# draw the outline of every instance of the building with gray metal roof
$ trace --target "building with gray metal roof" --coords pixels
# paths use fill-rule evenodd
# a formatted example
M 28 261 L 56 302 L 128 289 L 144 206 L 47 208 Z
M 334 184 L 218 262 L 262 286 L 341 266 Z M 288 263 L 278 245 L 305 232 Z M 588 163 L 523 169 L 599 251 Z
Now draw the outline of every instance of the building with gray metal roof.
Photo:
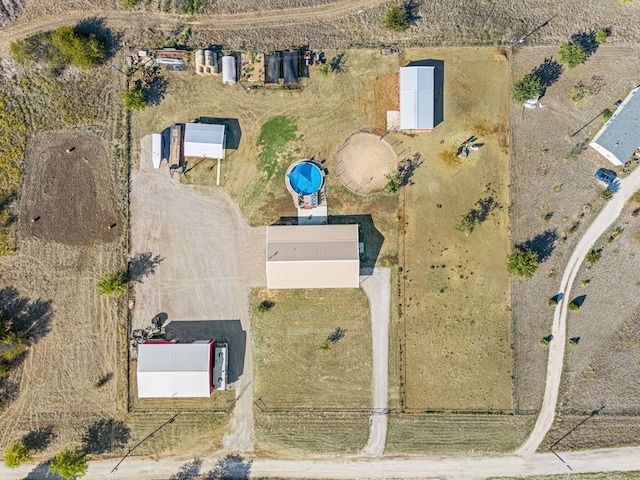
M 589 145 L 599 152 L 615 165 L 624 165 L 640 146 L 640 97 L 637 93 L 640 89 L 640 87 L 635 87 L 611 117 L 600 130 Z
M 435 127 L 434 116 L 435 66 L 409 66 L 400 68 L 400 130 L 431 130 Z

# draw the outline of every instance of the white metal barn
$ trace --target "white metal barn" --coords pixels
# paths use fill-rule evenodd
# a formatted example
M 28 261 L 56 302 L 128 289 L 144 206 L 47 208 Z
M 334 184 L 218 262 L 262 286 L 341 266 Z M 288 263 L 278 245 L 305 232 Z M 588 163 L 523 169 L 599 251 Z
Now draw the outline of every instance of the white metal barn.
M 596 135 L 590 143 L 591 146 L 616 166 L 624 165 L 640 147 L 640 94 L 638 94 L 640 87 L 636 87 L 617 108 L 615 112 Z
M 358 224 L 348 225 L 321 225 L 271 226 L 267 227 L 266 269 L 268 289 L 346 288 L 359 288 L 359 239 Z
M 435 67 L 431 66 L 411 66 L 400 68 L 400 130 L 419 130 L 428 131 L 434 129 L 434 97 Z
M 225 126 L 221 125 L 197 123 L 187 123 L 185 127 L 184 144 L 184 157 L 193 157 L 217 159 L 224 159 L 225 155 L 225 149 L 226 135 Z
M 168 342 L 149 342 L 138 345 L 137 378 L 138 398 L 186 398 L 209 397 L 213 389 L 212 376 L 212 369 L 214 342 L 204 340 L 183 344 Z

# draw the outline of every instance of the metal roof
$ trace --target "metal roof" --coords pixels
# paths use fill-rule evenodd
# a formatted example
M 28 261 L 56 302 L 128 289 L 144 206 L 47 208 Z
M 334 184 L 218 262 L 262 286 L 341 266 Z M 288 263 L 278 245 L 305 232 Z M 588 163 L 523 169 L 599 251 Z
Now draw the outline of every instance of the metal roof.
M 197 123 L 187 123 L 185 128 L 184 145 L 184 157 L 199 157 L 217 159 L 223 159 L 225 155 L 225 126 L 221 125 Z
M 590 145 L 615 165 L 623 165 L 634 153 L 640 146 L 640 97 L 637 93 L 640 89 L 640 87 L 636 87 L 627 97 L 624 101 L 617 109 L 613 115 L 605 124 L 590 143 Z
M 413 66 L 400 68 L 400 130 L 409 130 L 434 129 L 434 89 L 435 67 L 431 66 Z
M 267 251 L 266 255 L 267 277 L 267 288 L 272 289 L 303 288 L 357 288 L 359 284 L 359 249 L 358 224 L 344 225 L 268 226 L 267 231 Z
M 137 376 L 138 398 L 182 398 L 209 397 L 212 389 L 211 367 L 213 343 L 205 342 L 203 343 L 177 344 L 173 343 L 143 343 L 138 346 Z

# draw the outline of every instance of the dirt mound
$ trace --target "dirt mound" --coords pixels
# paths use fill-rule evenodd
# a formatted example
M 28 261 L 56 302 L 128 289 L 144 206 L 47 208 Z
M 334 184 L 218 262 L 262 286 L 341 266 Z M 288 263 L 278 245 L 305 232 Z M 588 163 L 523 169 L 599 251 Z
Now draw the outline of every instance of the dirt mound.
M 383 190 L 389 181 L 387 176 L 393 173 L 397 168 L 397 157 L 393 147 L 383 138 L 372 133 L 360 132 L 349 137 L 337 155 L 337 165 L 336 170 L 340 179 L 347 188 L 355 193 L 363 195 L 379 192 Z
M 112 196 L 113 184 L 109 166 L 109 156 L 100 139 L 90 133 L 59 131 L 35 136 L 28 145 L 23 190 L 20 205 L 19 229 L 22 234 L 73 246 L 87 245 L 116 240 L 119 234 L 117 207 Z

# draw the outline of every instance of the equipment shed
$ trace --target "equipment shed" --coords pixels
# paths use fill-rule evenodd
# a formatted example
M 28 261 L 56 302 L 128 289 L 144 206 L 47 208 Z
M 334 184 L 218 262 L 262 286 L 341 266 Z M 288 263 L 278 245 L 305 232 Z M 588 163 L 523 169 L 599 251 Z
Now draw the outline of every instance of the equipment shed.
M 264 60 L 265 84 L 275 84 L 279 83 L 280 74 L 281 70 L 280 66 L 281 64 L 280 52 L 276 52 L 272 55 L 264 54 Z
M 233 84 L 237 83 L 237 73 L 236 60 L 234 56 L 227 55 L 222 57 L 222 77 L 223 83 Z
M 590 143 L 591 146 L 615 165 L 624 165 L 633 155 L 640 146 L 640 101 L 639 86 L 632 90 L 631 92 L 611 117 L 605 124 Z
M 267 227 L 266 269 L 268 289 L 346 288 L 359 288 L 359 231 L 356 223 L 346 225 L 323 225 L 271 226 Z
M 185 157 L 193 157 L 217 159 L 224 159 L 225 155 L 225 143 L 226 139 L 225 126 L 223 125 L 196 123 L 187 123 L 185 129 L 183 153 Z
M 419 130 L 428 131 L 433 129 L 435 125 L 434 120 L 434 109 L 435 67 L 431 66 L 411 66 L 400 68 L 400 130 Z
M 186 398 L 209 397 L 213 388 L 212 377 L 214 341 L 208 341 L 196 341 L 186 344 L 181 344 L 170 342 L 149 342 L 138 345 L 137 378 L 138 398 Z

